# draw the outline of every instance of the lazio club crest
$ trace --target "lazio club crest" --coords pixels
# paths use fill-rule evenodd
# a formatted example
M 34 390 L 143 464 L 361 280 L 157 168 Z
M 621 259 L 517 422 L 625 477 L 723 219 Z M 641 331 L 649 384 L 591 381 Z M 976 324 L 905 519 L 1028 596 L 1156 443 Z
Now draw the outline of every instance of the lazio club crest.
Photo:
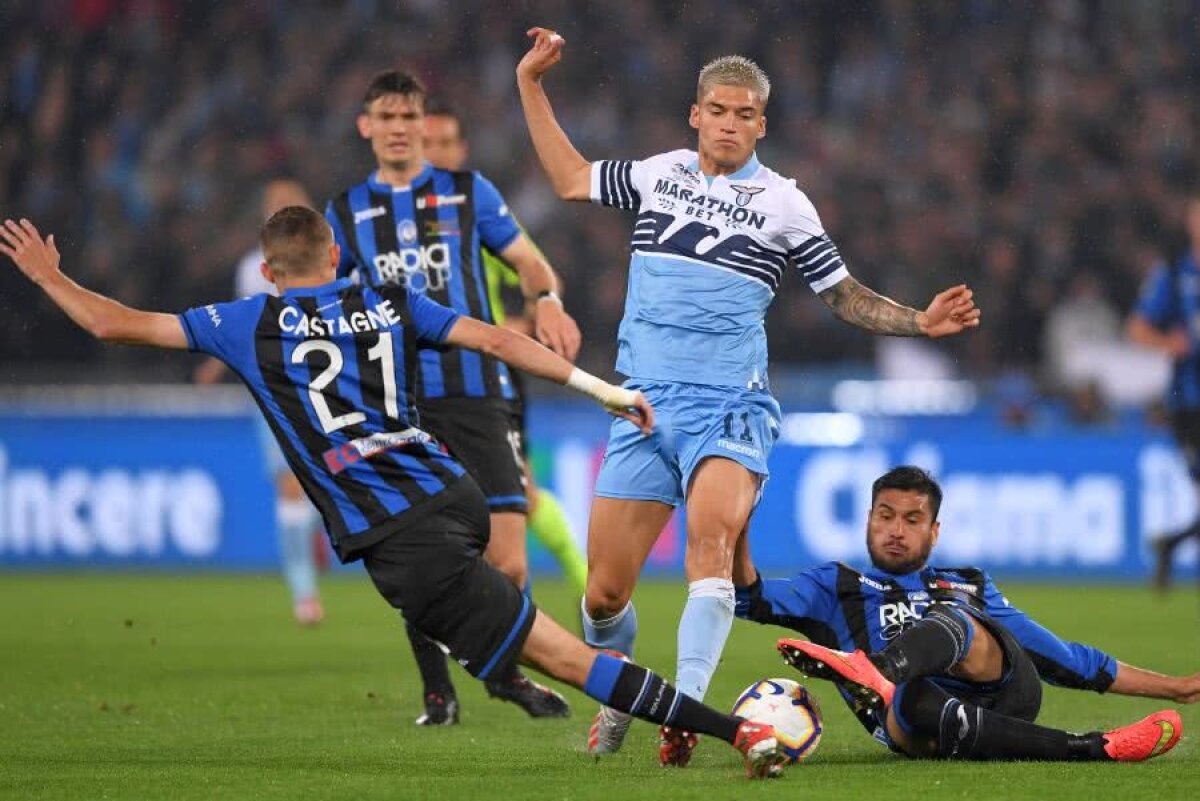
M 730 184 L 731 187 L 738 192 L 735 202 L 738 207 L 744 207 L 748 205 L 754 196 L 766 190 L 765 187 L 754 187 L 742 185 Z

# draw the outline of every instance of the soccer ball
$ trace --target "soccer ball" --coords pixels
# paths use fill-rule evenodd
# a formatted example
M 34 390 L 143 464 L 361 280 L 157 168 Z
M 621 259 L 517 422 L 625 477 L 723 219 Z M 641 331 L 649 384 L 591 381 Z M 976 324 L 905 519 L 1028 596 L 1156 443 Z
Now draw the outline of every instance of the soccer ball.
M 782 748 L 787 757 L 787 764 L 794 764 L 810 756 L 819 744 L 823 730 L 819 705 L 814 697 L 800 684 L 789 679 L 773 678 L 758 681 L 742 692 L 733 706 L 732 713 L 746 719 L 771 725 Z

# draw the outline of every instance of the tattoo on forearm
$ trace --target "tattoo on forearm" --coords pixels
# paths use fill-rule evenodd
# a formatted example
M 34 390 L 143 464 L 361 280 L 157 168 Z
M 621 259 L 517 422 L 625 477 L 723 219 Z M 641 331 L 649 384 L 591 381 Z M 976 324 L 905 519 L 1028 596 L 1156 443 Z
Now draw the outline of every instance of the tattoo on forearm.
M 920 336 L 921 332 L 917 321 L 918 311 L 896 303 L 864 286 L 851 277 L 847 277 L 832 287 L 821 292 L 819 296 L 841 320 L 873 333 L 897 336 Z

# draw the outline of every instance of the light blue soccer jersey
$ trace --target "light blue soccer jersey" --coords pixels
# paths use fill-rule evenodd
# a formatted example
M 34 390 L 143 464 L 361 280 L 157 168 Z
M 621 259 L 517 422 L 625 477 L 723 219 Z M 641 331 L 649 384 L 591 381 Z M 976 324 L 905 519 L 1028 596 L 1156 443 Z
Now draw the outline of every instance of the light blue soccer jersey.
M 794 182 L 761 165 L 755 157 L 734 174 L 708 179 L 700 170 L 696 151 L 677 150 L 638 161 L 599 161 L 592 164 L 591 198 L 595 203 L 638 211 L 631 243 L 631 259 L 624 316 L 620 326 L 617 371 L 635 380 L 666 381 L 757 389 L 766 388 L 768 355 L 764 319 L 786 269 L 797 267 L 814 292 L 821 292 L 849 276 L 837 248 L 826 234 L 814 206 Z

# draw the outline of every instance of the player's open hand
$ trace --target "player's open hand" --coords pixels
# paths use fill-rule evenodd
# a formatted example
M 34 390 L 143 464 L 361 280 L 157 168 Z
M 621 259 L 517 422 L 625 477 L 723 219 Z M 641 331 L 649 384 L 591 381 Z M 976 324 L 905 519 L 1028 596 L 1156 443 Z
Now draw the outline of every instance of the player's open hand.
M 922 332 L 927 336 L 933 338 L 957 334 L 965 329 L 979 327 L 981 311 L 973 302 L 973 292 L 965 284 L 953 287 L 936 295 L 924 313 L 918 315 L 918 324 Z
M 20 224 L 8 218 L 0 228 L 0 251 L 13 260 L 24 274 L 39 285 L 51 278 L 59 273 L 60 256 L 52 234 L 44 240 L 34 225 L 26 219 L 21 219 Z
M 518 64 L 516 69 L 518 78 L 539 81 L 545 73 L 561 60 L 565 39 L 550 29 L 536 27 L 527 31 L 527 36 L 533 40 L 533 45 Z
M 644 435 L 651 436 L 654 426 L 654 409 L 641 393 L 635 391 L 632 404 L 628 406 L 618 407 L 606 407 L 610 414 L 628 420 L 636 425 Z
M 535 309 L 535 331 L 538 340 L 556 353 L 569 361 L 574 362 L 578 354 L 581 342 L 581 334 L 575 321 L 565 310 L 560 302 L 555 299 L 548 298 L 538 302 Z

